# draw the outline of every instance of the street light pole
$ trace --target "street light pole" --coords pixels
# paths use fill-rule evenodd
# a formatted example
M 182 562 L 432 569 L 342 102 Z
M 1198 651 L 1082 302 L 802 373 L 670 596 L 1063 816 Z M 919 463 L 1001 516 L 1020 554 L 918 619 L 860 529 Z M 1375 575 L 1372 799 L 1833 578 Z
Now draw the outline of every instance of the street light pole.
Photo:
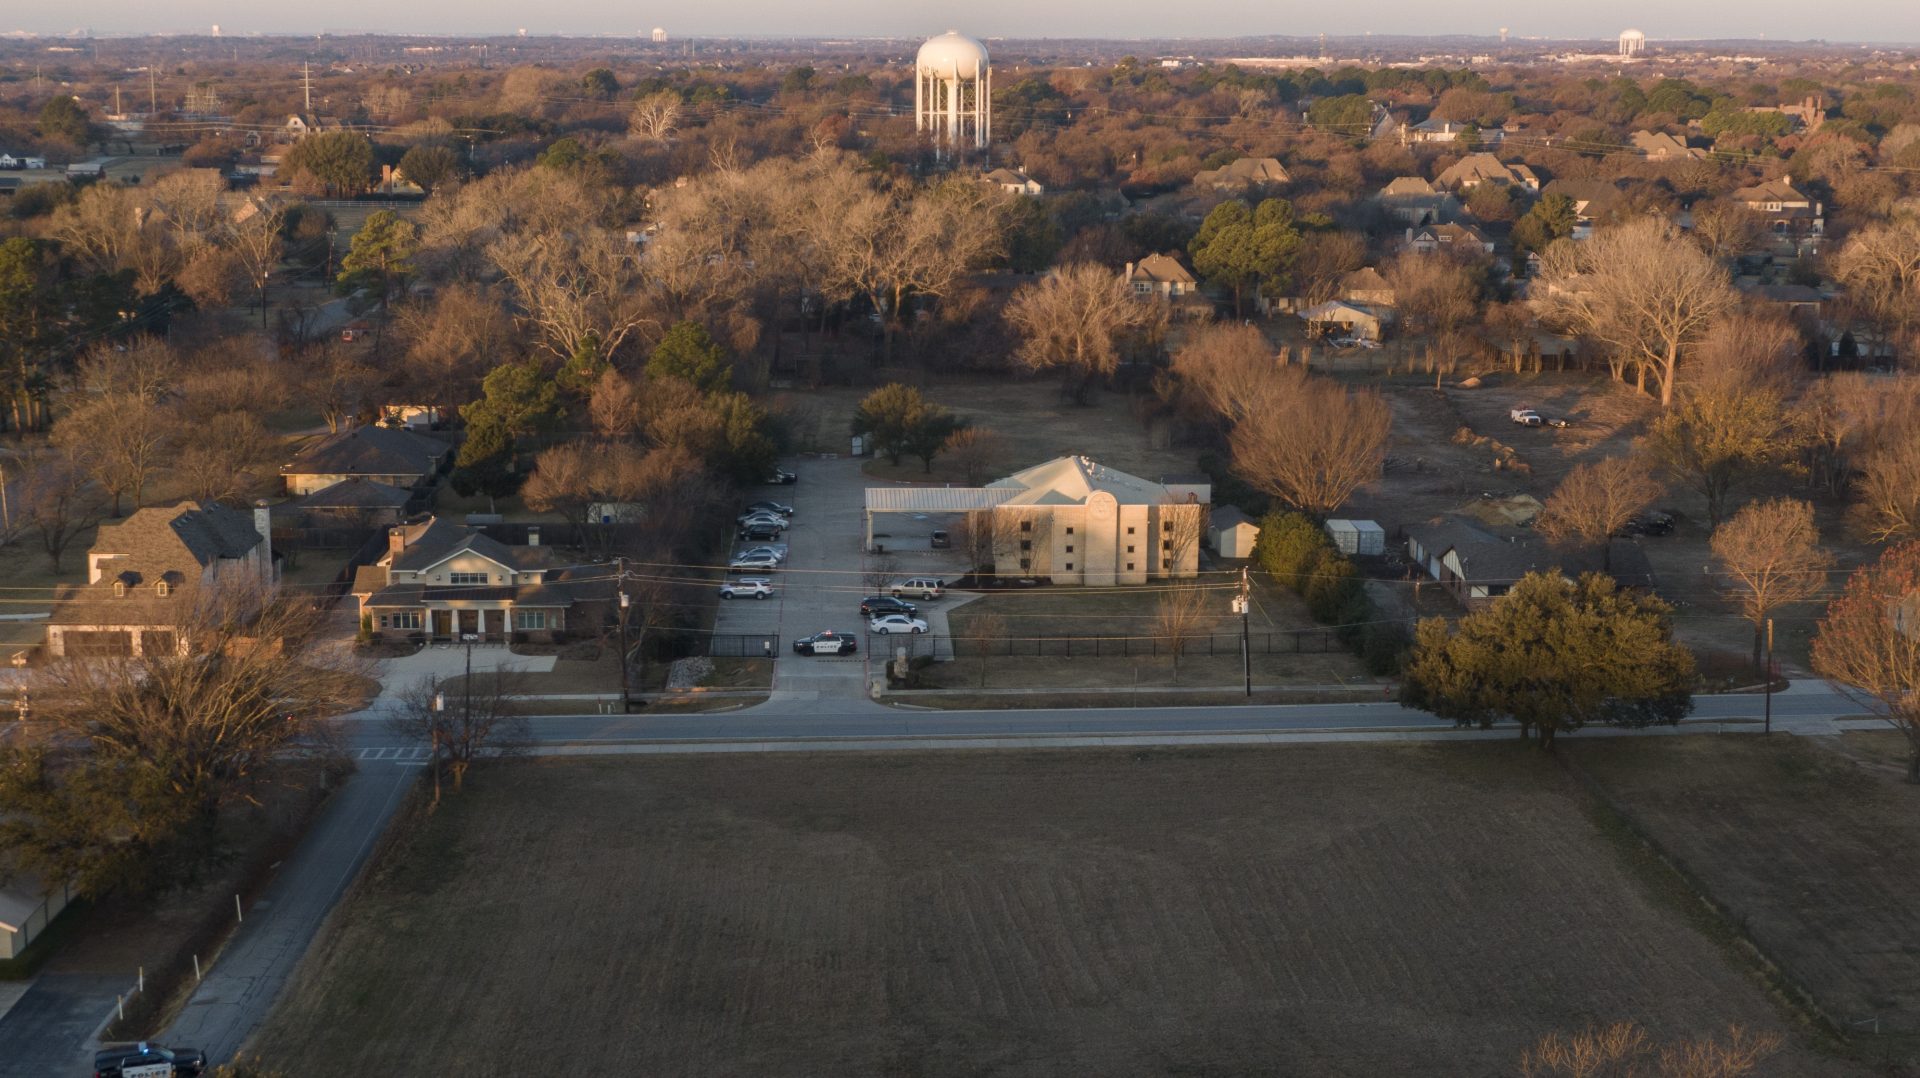
M 1764 732 L 1771 734 L 1771 697 L 1773 693 L 1774 675 L 1773 619 L 1768 618 L 1765 625 L 1766 641 L 1766 659 L 1764 699 Z
M 627 623 L 630 606 L 630 597 L 625 588 L 624 556 L 617 560 L 619 599 L 619 656 L 622 714 L 630 714 L 630 693 L 627 644 Z
M 1242 640 L 1244 689 L 1246 697 L 1251 698 L 1250 629 L 1249 625 L 1250 605 L 1250 582 L 1247 568 L 1243 566 L 1240 592 L 1233 601 L 1242 619 Z

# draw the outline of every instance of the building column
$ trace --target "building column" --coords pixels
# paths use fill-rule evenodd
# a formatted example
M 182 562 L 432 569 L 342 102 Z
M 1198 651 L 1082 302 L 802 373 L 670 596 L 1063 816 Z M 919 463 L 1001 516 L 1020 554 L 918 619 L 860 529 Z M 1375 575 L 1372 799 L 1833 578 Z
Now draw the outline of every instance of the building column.
M 483 608 L 476 608 L 476 633 L 484 640 L 486 631 L 486 610 Z

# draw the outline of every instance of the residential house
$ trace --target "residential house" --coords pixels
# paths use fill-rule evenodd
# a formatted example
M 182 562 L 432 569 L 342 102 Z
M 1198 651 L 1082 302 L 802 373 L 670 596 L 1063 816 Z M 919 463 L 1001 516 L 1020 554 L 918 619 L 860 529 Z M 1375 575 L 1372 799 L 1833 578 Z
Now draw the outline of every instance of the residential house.
M 1339 301 L 1329 301 L 1299 312 L 1297 316 L 1307 324 L 1309 333 L 1318 336 L 1335 336 L 1377 341 L 1382 338 L 1385 327 L 1395 319 L 1391 309 L 1369 307 L 1365 305 Z
M 1010 194 L 1037 197 L 1044 193 L 1044 187 L 1021 171 L 999 168 L 984 174 L 982 181 L 991 184 Z
M 427 194 L 424 188 L 410 180 L 397 165 L 381 164 L 380 169 L 381 177 L 374 189 L 376 193 L 388 195 L 421 196 Z
M 1531 191 L 1539 191 L 1540 183 L 1532 169 L 1521 163 L 1506 164 L 1491 153 L 1475 153 L 1466 156 L 1442 172 L 1435 180 L 1436 187 L 1451 190 L 1467 190 L 1484 183 L 1495 183 L 1521 187 Z
M 294 142 L 310 135 L 341 129 L 341 123 L 334 118 L 302 114 L 293 114 L 288 116 L 279 133 L 283 141 Z
M 351 478 L 275 507 L 277 517 L 299 521 L 298 526 L 313 528 L 342 528 L 387 527 L 401 523 L 416 493 L 412 490 L 364 478 Z
M 1405 137 L 1407 141 L 1419 143 L 1453 143 L 1474 125 L 1433 117 L 1425 121 L 1405 128 Z
M 101 526 L 88 555 L 87 583 L 57 587 L 47 630 L 48 653 L 57 657 L 129 657 L 168 652 L 184 654 L 192 644 L 179 631 L 195 604 L 214 587 L 266 589 L 275 583 L 269 511 L 263 506 L 248 512 L 187 501 L 168 508 L 142 508 L 119 523 Z
M 1345 274 L 1341 282 L 1340 298 L 1346 302 L 1370 306 L 1395 307 L 1395 289 L 1378 271 L 1370 266 Z
M 1632 147 L 1647 159 L 1654 161 L 1689 160 L 1705 158 L 1706 150 L 1689 146 L 1685 138 L 1662 132 L 1655 132 L 1643 129 L 1633 132 L 1629 140 Z
M 1808 251 L 1814 248 L 1824 234 L 1824 204 L 1798 191 L 1786 179 L 1774 179 L 1754 186 L 1735 191 L 1730 197 L 1763 217 L 1770 233 L 1782 242 L 1790 242 Z
M 569 633 L 593 632 L 604 626 L 614 604 L 616 581 L 607 566 L 564 566 L 551 549 L 539 545 L 539 529 L 530 529 L 527 545 L 508 545 L 487 536 L 482 530 L 429 515 L 388 529 L 389 548 L 374 565 L 359 567 L 351 590 L 372 633 L 380 638 L 454 640 L 458 639 L 505 640 L 512 636 L 547 642 Z
M 1810 286 L 1794 284 L 1736 284 L 1740 291 L 1756 300 L 1773 305 L 1789 316 L 1805 313 L 1817 317 L 1821 312 L 1824 304 L 1829 297 L 1818 289 Z
M 1208 521 L 1208 544 L 1218 557 L 1225 559 L 1252 559 L 1261 528 L 1236 506 L 1227 506 L 1213 510 Z
M 1151 254 L 1137 263 L 1127 263 L 1124 277 L 1136 296 L 1157 298 L 1164 302 L 1178 303 L 1191 298 L 1197 298 L 1199 280 L 1181 261 L 1177 254 Z
M 1383 210 L 1409 225 L 1416 226 L 1441 222 L 1454 218 L 1460 212 L 1460 202 L 1450 191 L 1436 187 L 1424 178 L 1413 176 L 1402 176 L 1395 179 L 1383 188 L 1376 197 Z
M 1193 184 L 1196 188 L 1227 193 L 1239 193 L 1258 185 L 1275 186 L 1290 182 L 1290 173 L 1273 157 L 1253 158 L 1242 157 L 1218 169 L 1203 170 L 1194 175 Z
M 1440 224 L 1406 229 L 1405 244 L 1409 249 L 1422 253 L 1430 253 L 1442 249 L 1463 251 L 1476 248 L 1482 253 L 1491 254 L 1494 250 L 1494 243 L 1475 227 L 1459 224 Z
M 1628 204 L 1624 194 L 1610 182 L 1598 179 L 1555 179 L 1547 184 L 1541 195 L 1561 195 L 1572 201 L 1575 217 L 1571 238 L 1577 241 L 1589 240 L 1596 224 L 1627 210 Z
M 1103 586 L 1144 584 L 1150 579 L 1195 577 L 1211 487 L 1205 483 L 1155 482 L 1105 467 L 1082 455 L 1056 458 L 986 485 L 985 491 L 1001 494 L 991 509 L 995 572 L 1002 577 L 1042 577 L 1056 584 Z
M 1817 95 L 1808 95 L 1796 104 L 1781 104 L 1773 106 L 1749 106 L 1744 111 L 1752 113 L 1776 113 L 1786 116 L 1792 123 L 1795 130 L 1810 134 L 1820 129 L 1826 118 L 1826 103 L 1824 97 Z
M 1451 517 L 1404 528 L 1408 557 L 1421 571 L 1447 588 L 1469 610 L 1479 610 L 1506 593 L 1522 578 L 1532 572 L 1559 572 L 1571 578 L 1582 573 L 1605 571 L 1624 587 L 1650 589 L 1653 584 L 1652 570 L 1643 550 L 1635 543 L 1614 539 L 1608 552 L 1557 550 L 1532 531 L 1499 534 L 1465 518 Z
M 66 906 L 72 896 L 71 888 L 65 885 L 48 886 L 38 877 L 24 873 L 15 875 L 0 885 L 0 961 L 16 959 L 43 933 L 51 922 Z
M 406 489 L 423 489 L 437 475 L 452 452 L 450 444 L 410 431 L 375 425 L 353 427 L 323 438 L 301 450 L 294 460 L 280 469 L 290 496 L 307 495 L 352 478 L 362 478 Z
M 16 155 L 8 153 L 0 153 L 0 170 L 44 170 L 46 166 L 46 160 L 44 156 L 38 156 Z

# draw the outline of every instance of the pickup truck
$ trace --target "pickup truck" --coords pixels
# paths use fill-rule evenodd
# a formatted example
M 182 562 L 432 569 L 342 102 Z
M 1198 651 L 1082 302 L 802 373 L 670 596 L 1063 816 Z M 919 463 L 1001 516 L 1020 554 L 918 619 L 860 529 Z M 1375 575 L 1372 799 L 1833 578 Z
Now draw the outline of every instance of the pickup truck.
M 1536 427 L 1543 425 L 1543 419 L 1535 410 L 1529 407 L 1517 407 L 1510 410 L 1510 420 L 1514 423 L 1525 426 Z

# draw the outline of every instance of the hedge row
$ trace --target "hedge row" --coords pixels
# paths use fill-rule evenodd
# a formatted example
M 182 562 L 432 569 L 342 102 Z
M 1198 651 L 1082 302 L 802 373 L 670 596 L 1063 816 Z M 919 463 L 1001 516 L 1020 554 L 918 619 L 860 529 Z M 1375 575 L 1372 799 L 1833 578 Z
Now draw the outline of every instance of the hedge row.
M 1316 521 L 1302 513 L 1274 511 L 1262 518 L 1255 557 L 1270 576 L 1305 599 L 1310 614 L 1319 624 L 1335 626 L 1337 638 L 1362 659 L 1365 669 L 1376 675 L 1396 674 L 1410 641 L 1405 627 L 1397 622 L 1382 622 L 1377 608 L 1368 596 L 1360 572 L 1351 559 L 1339 551 Z

